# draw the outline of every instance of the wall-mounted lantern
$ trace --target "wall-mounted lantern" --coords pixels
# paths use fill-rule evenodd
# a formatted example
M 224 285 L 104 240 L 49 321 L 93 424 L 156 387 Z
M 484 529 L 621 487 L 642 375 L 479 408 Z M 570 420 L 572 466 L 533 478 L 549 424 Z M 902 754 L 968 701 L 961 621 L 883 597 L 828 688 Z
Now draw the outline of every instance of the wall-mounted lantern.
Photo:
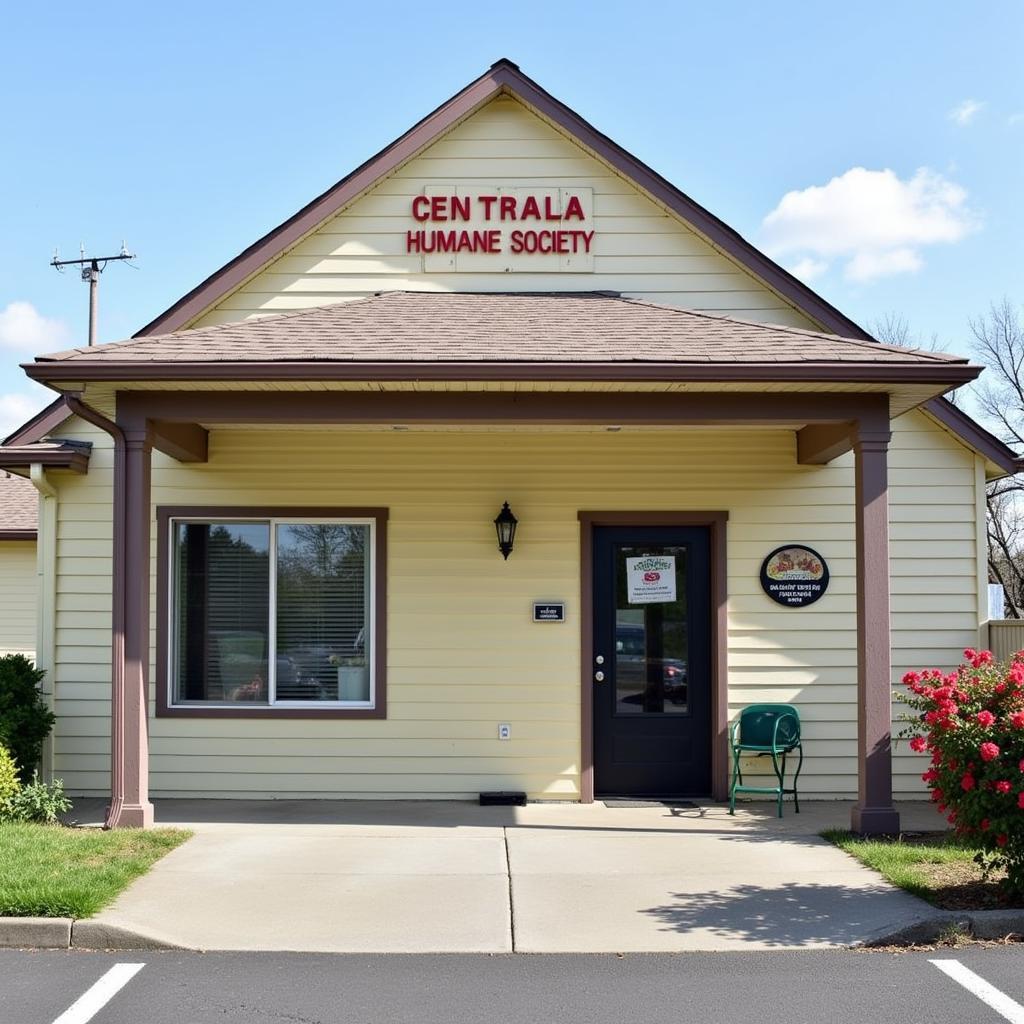
M 498 539 L 499 549 L 506 561 L 513 549 L 516 530 L 518 521 L 510 509 L 508 502 L 505 502 L 499 514 L 494 521 Z

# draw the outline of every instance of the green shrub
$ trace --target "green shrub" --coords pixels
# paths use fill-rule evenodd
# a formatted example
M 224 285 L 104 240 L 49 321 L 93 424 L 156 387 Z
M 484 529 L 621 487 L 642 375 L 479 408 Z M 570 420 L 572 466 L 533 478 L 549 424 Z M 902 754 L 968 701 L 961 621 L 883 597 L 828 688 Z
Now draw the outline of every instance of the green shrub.
M 21 785 L 14 760 L 4 746 L 0 743 L 0 820 L 4 819 L 12 801 L 20 791 Z
M 5 745 L 16 763 L 21 782 L 26 783 L 31 780 L 40 760 L 43 742 L 52 729 L 55 718 L 46 706 L 39 691 L 39 685 L 44 676 L 28 658 L 18 653 L 0 657 L 0 743 Z
M 39 780 L 38 773 L 34 773 L 32 781 L 22 787 L 8 800 L 6 810 L 0 809 L 0 821 L 25 822 L 45 824 L 56 824 L 59 820 L 59 815 L 71 809 L 72 803 L 65 794 L 63 788 L 63 780 L 58 779 L 49 785 Z

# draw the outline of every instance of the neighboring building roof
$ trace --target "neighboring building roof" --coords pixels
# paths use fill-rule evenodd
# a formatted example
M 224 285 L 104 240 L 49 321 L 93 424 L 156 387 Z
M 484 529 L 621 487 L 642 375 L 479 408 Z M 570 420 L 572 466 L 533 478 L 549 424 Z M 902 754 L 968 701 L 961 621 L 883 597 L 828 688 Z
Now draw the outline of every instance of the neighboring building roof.
M 603 293 L 443 293 L 394 291 L 338 304 L 40 356 L 25 368 L 36 379 L 107 379 L 116 367 L 118 377 L 149 378 L 160 369 L 180 380 L 194 369 L 218 363 L 221 375 L 230 380 L 248 364 L 268 364 L 268 374 L 299 376 L 279 364 L 301 371 L 314 365 L 407 363 L 450 364 L 672 364 L 705 368 L 702 377 L 714 379 L 713 367 L 726 379 L 754 367 L 762 368 L 756 379 L 786 378 L 786 367 L 840 368 L 844 379 L 857 379 L 856 365 L 871 367 L 871 379 L 886 379 L 885 374 L 916 370 L 935 380 L 969 379 L 977 374 L 965 358 L 691 311 Z
M 28 479 L 0 471 L 0 541 L 9 540 L 35 540 L 37 535 L 38 507 L 38 491 Z
M 49 469 L 67 469 L 77 473 L 87 473 L 92 444 L 88 442 L 65 440 L 56 440 L 17 445 L 0 445 L 0 471 L 9 470 L 17 470 L 28 471 L 32 464 L 38 464 Z

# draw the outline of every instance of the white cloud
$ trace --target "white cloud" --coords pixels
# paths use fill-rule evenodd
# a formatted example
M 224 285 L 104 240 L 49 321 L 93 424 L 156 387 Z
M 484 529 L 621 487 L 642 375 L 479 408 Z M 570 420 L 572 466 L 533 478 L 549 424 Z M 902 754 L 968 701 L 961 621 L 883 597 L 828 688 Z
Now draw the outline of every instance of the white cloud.
M 984 102 L 971 99 L 966 99 L 960 103 L 949 111 L 947 115 L 950 120 L 962 127 L 968 125 L 985 106 Z
M 1024 121 L 1024 112 L 1017 112 L 1008 116 L 1006 122 L 1009 127 L 1014 127 Z
M 18 428 L 52 401 L 54 397 L 53 393 L 42 387 L 34 385 L 31 392 L 0 393 L 0 439 L 6 438 Z
M 820 276 L 827 271 L 829 265 L 826 261 L 818 260 L 808 257 L 799 260 L 795 263 L 787 267 L 791 274 L 804 281 L 808 282 Z
M 69 328 L 63 321 L 43 317 L 30 302 L 22 301 L 11 301 L 0 313 L 0 348 L 39 354 L 67 347 L 72 336 Z
M 920 168 L 910 179 L 902 180 L 891 170 L 870 170 L 856 166 L 824 185 L 788 192 L 762 222 L 763 246 L 773 257 L 789 259 L 794 274 L 806 278 L 824 273 L 835 259 L 844 261 L 844 276 L 856 281 L 915 271 L 924 264 L 919 250 L 926 245 L 957 242 L 976 226 L 976 218 L 967 206 L 967 193 L 963 188 L 928 168 Z

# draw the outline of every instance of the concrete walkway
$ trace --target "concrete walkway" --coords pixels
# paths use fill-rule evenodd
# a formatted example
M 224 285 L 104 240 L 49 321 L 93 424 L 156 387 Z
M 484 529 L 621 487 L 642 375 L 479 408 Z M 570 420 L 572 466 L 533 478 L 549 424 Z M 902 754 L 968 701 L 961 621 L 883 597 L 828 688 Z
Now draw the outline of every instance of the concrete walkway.
M 483 808 L 467 803 L 164 800 L 157 803 L 157 821 L 195 829 L 196 837 L 167 856 L 94 921 L 172 944 L 197 949 L 351 952 L 605 952 L 823 948 L 849 945 L 914 923 L 932 913 L 926 904 L 894 888 L 816 835 L 821 829 L 849 823 L 848 803 L 804 803 L 802 814 L 775 819 L 767 805 L 749 805 L 731 818 L 723 806 L 684 808 L 535 804 L 522 808 Z M 904 829 L 935 829 L 942 823 L 927 804 L 902 807 Z M 81 800 L 75 814 L 80 822 L 99 820 L 100 804 Z

